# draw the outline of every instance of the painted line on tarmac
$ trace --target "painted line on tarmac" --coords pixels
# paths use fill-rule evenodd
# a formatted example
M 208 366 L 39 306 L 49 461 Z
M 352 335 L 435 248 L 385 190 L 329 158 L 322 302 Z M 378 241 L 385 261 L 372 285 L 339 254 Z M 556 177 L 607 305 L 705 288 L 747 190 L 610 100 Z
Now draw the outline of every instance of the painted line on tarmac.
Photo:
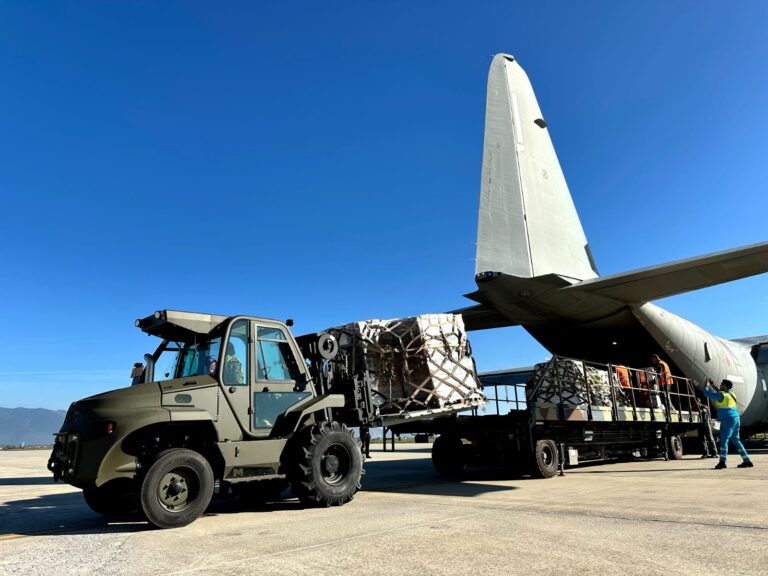
M 12 534 L 6 534 L 0 535 L 0 541 L 16 539 L 28 537 L 26 536 L 28 535 L 10 533 Z

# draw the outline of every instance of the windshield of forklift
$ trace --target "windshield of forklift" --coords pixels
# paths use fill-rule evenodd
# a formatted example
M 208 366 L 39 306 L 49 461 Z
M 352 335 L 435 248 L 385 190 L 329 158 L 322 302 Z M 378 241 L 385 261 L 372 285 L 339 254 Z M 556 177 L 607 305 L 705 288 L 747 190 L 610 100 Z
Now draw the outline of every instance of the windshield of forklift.
M 221 337 L 195 342 L 169 342 L 157 360 L 155 374 L 157 380 L 173 378 L 184 378 L 209 374 L 216 369 L 215 364 L 218 360 L 221 346 Z

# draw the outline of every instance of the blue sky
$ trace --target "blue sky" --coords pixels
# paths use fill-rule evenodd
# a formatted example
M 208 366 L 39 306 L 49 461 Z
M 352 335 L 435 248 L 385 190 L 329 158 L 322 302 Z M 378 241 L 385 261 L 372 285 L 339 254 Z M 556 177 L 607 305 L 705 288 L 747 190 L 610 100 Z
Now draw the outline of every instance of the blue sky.
M 460 296 L 473 290 L 473 266 L 487 69 L 495 52 L 514 53 L 531 79 L 601 273 L 607 274 L 766 240 L 768 132 L 766 3 L 666 2 L 308 2 L 304 3 L 120 2 L 0 2 L 0 228 L 3 232 L 0 297 L 0 406 L 64 408 L 75 398 L 127 384 L 130 366 L 156 344 L 132 326 L 134 319 L 164 308 L 295 318 L 297 334 L 353 320 L 451 310 L 469 303 Z M 661 301 L 661 305 L 726 338 L 768 333 L 765 275 Z M 547 354 L 520 328 L 472 334 L 480 370 L 534 363 Z

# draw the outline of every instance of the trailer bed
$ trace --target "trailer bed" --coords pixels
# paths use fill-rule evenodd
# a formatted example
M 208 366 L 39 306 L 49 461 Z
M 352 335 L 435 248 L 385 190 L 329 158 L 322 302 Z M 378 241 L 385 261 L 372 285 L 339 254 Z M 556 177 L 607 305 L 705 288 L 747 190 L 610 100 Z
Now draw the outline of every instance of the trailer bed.
M 686 378 L 675 378 L 671 385 L 661 387 L 649 369 L 626 369 L 629 379 L 620 379 L 614 366 L 587 362 L 554 356 L 549 362 L 527 369 L 481 374 L 488 405 L 469 414 L 403 424 L 395 427 L 393 432 L 440 435 L 433 447 L 433 461 L 438 471 L 453 476 L 468 467 L 502 465 L 526 469 L 535 475 L 550 476 L 563 464 L 630 456 L 677 458 L 682 456 L 681 435 L 702 426 L 693 385 Z M 549 456 L 542 456 L 542 446 Z

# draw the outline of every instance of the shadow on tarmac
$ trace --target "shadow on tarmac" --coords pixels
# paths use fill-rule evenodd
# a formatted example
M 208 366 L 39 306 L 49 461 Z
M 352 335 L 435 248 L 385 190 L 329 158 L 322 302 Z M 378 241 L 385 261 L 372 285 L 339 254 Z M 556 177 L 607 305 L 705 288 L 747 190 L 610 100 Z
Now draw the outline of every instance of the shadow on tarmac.
M 658 469 L 630 470 L 603 470 L 581 469 L 575 468 L 577 469 L 566 469 L 566 476 L 569 473 L 594 474 L 624 474 L 649 473 L 664 474 L 668 472 L 698 472 L 690 468 L 666 468 L 662 470 Z
M 52 476 L 45 476 L 41 477 L 24 477 L 4 478 L 0 478 L 0 486 L 13 486 L 36 485 L 53 485 L 54 481 Z
M 81 491 L 61 494 L 49 494 L 29 499 L 8 502 L 0 505 L 0 537 L 11 535 L 50 535 L 62 533 L 77 534 L 134 532 L 138 530 L 145 529 L 147 525 L 135 524 L 140 519 L 133 517 L 114 519 L 109 520 L 92 512 L 84 502 Z
M 431 445 L 427 445 L 422 448 L 412 448 L 413 444 L 408 444 L 407 452 L 403 450 L 395 450 L 395 452 L 418 453 L 424 453 L 431 454 Z M 382 450 L 379 443 L 376 446 L 372 445 L 371 449 L 377 452 L 386 453 L 390 453 L 393 451 L 389 449 L 390 444 L 386 445 L 388 446 L 386 451 Z
M 0 504 L 0 539 L 14 536 L 131 533 L 154 529 L 138 513 L 117 518 L 109 518 L 96 514 L 87 506 L 80 491 L 44 495 Z M 366 475 L 363 480 L 365 491 L 469 497 L 491 492 L 512 490 L 516 487 L 472 482 L 509 478 L 509 473 L 485 470 L 473 471 L 460 481 L 445 480 L 434 471 L 429 460 L 415 459 L 410 461 L 383 461 L 366 463 Z M 287 491 L 282 494 L 287 499 L 260 503 L 240 499 L 228 494 L 215 496 L 204 515 L 225 515 L 245 512 L 268 513 L 302 509 L 306 507 Z M 45 485 L 53 483 L 48 477 L 1 479 L 8 485 Z
M 138 512 L 120 517 L 104 517 L 90 510 L 79 491 L 62 494 L 52 494 L 0 504 L 0 541 L 3 537 L 26 536 L 103 534 L 118 533 L 131 533 L 155 529 Z M 204 515 L 232 514 L 243 512 L 273 512 L 302 509 L 304 506 L 296 499 L 255 504 L 230 496 L 215 496 Z
M 487 483 L 499 480 L 530 480 L 510 468 L 479 468 L 468 471 L 460 478 L 453 480 L 442 477 L 434 470 L 430 459 L 421 458 L 392 461 L 366 460 L 365 465 L 366 474 L 363 478 L 362 489 L 366 492 L 382 492 L 444 496 L 474 497 L 482 494 L 520 489 L 516 486 Z M 421 452 L 430 452 L 430 449 L 417 449 Z M 409 454 L 417 450 L 408 450 Z

